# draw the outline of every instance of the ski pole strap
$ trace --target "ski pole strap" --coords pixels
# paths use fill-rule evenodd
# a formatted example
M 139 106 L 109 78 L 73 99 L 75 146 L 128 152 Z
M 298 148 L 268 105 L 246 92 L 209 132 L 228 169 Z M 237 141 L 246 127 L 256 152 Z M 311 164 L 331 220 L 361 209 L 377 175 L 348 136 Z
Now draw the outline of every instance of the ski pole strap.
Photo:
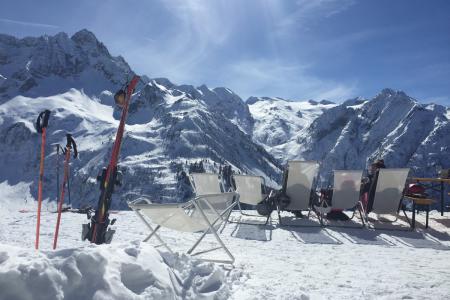
M 48 126 L 48 122 L 50 115 L 50 110 L 44 110 L 46 111 L 42 111 L 39 115 L 36 122 L 36 128 L 38 133 L 42 133 L 43 132 L 43 128 L 45 128 Z
M 66 134 L 67 140 L 66 148 L 73 148 L 74 152 L 73 157 L 76 158 L 77 158 L 78 155 L 77 146 L 74 139 L 73 138 L 71 134 Z

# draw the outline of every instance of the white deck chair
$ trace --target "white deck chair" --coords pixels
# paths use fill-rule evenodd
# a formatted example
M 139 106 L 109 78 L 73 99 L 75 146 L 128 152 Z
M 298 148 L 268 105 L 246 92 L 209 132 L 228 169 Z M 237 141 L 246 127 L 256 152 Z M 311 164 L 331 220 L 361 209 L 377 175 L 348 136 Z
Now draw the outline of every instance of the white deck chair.
M 293 161 L 288 161 L 287 176 L 284 189 L 286 194 L 289 198 L 290 202 L 287 206 L 281 209 L 278 207 L 279 222 L 282 225 L 280 210 L 283 210 L 291 212 L 306 210 L 308 210 L 308 218 L 312 209 L 310 203 L 312 189 L 314 181 L 318 174 L 319 168 L 319 163 L 315 161 L 299 161 L 291 160 Z
M 218 174 L 206 173 L 191 173 L 190 176 L 190 182 L 194 189 L 197 196 L 202 195 L 215 194 L 219 194 L 223 192 L 223 186 Z
M 410 170 L 409 168 L 401 168 L 397 169 L 380 169 L 379 171 L 377 184 L 371 213 L 372 212 L 376 214 L 391 214 L 396 216 L 396 218 L 393 222 L 397 221 L 399 210 L 401 200 L 402 202 L 404 188 L 406 183 L 407 177 Z M 405 211 L 403 211 L 409 224 L 410 223 Z M 366 217 L 366 222 L 369 220 Z
M 363 172 L 362 170 L 334 170 L 334 177 L 333 194 L 331 203 L 331 206 L 325 208 L 327 213 L 333 209 L 346 210 L 356 208 L 353 212 L 351 219 L 353 218 L 357 209 L 359 212 L 362 222 L 362 227 L 366 226 L 365 225 L 364 220 L 365 214 L 363 206 L 360 200 L 360 196 L 361 180 Z M 324 207 L 316 207 L 316 209 L 320 211 Z M 347 227 L 345 226 L 338 226 L 341 227 Z M 353 226 L 347 226 L 350 227 L 355 227 Z
M 265 188 L 265 182 L 264 178 L 260 176 L 242 175 L 233 175 L 235 186 L 235 192 L 239 194 L 237 204 L 241 215 L 247 216 L 258 217 L 262 217 L 266 218 L 266 225 L 270 219 L 270 215 L 266 216 L 262 216 L 257 214 L 250 214 L 242 212 L 241 204 L 246 204 L 255 206 L 266 198 Z M 244 222 L 238 222 L 244 224 Z M 252 222 L 247 224 L 253 224 Z
M 228 264 L 233 264 L 235 259 L 218 235 L 217 229 L 226 224 L 229 213 L 236 204 L 237 193 L 232 192 L 227 193 L 213 194 L 198 196 L 186 203 L 180 204 L 179 203 L 169 204 L 140 203 L 132 202 L 128 203 L 129 206 L 138 216 L 149 229 L 151 233 L 142 241 L 146 242 L 154 236 L 162 244 L 158 246 L 164 246 L 169 252 L 174 253 L 171 249 L 156 232 L 162 227 L 182 232 L 204 232 L 195 243 L 186 253 L 193 256 L 209 252 L 216 250 L 223 249 L 229 258 L 228 260 L 209 259 L 199 258 L 206 261 L 217 262 Z M 207 233 L 212 233 L 220 246 L 218 247 L 194 253 L 193 252 L 203 239 Z M 151 222 L 157 225 L 154 229 L 145 217 L 149 218 Z

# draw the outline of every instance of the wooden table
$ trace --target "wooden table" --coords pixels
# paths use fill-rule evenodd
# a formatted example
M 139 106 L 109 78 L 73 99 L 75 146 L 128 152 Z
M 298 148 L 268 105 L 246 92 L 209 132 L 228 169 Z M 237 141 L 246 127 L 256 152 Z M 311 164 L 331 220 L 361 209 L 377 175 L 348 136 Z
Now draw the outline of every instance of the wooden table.
M 416 210 L 418 210 L 418 206 L 425 206 L 426 208 L 426 223 L 425 228 L 428 228 L 429 219 L 429 215 L 430 205 L 436 202 L 432 199 L 426 198 L 419 198 L 412 196 L 405 196 L 405 198 L 413 202 L 411 228 L 414 229 L 415 227 L 415 220 Z
M 429 185 L 424 187 L 427 189 L 433 190 L 439 192 L 440 192 L 440 199 L 441 205 L 440 209 L 442 217 L 444 213 L 444 200 L 445 188 L 444 184 L 446 184 L 450 185 L 450 179 L 444 178 L 429 178 L 411 177 L 413 178 L 409 178 L 410 182 L 424 183 Z

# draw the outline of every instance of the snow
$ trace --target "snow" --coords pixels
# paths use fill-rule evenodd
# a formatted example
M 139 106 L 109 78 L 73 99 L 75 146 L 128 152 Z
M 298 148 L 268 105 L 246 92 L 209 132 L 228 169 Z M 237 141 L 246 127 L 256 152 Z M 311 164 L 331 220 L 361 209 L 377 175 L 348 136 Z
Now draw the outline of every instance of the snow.
M 349 108 L 353 108 L 351 109 L 357 110 L 363 108 L 364 106 L 367 102 L 367 101 L 364 102 L 359 104 L 346 106 Z
M 313 121 L 317 118 L 326 110 L 336 106 L 336 104 L 322 104 L 318 102 L 306 101 L 291 101 L 278 98 L 261 97 L 261 98 L 253 97 L 246 101 L 250 102 L 249 109 L 255 121 L 253 132 L 253 139 L 264 146 L 266 150 L 279 160 L 284 162 L 290 159 L 297 159 L 301 158 L 302 145 L 297 144 L 297 139 L 306 133 Z
M 147 244 L 138 242 L 121 244 L 100 246 L 87 246 L 75 248 L 68 248 L 56 251 L 34 251 L 21 247 L 5 245 L 0 245 L 0 299 L 176 299 L 180 298 L 187 299 L 212 298 L 225 299 L 229 293 L 229 285 L 226 280 L 225 272 L 215 265 L 193 260 L 185 256 L 160 255 L 155 248 Z
M 197 260 L 183 254 L 170 255 L 160 248 L 161 254 L 153 249 L 154 242 L 141 243 L 148 233 L 136 215 L 129 211 L 121 211 L 111 215 L 118 219 L 114 226 L 117 232 L 111 245 L 94 246 L 80 241 L 81 224 L 87 221 L 83 214 L 63 213 L 59 249 L 55 251 L 50 250 L 56 218 L 55 214 L 44 211 L 42 217 L 41 240 L 41 251 L 34 251 L 35 212 L 21 213 L 15 211 L 2 218 L 0 225 L 0 299 L 4 299 L 5 291 L 16 292 L 17 298 L 25 300 L 29 292 L 37 299 L 57 299 L 63 295 L 68 299 L 168 299 L 359 299 L 444 299 L 449 295 L 448 279 L 450 275 L 450 233 L 448 215 L 442 217 L 435 211 L 431 212 L 430 229 L 423 229 L 424 214 L 418 215 L 418 230 L 414 232 L 349 228 L 309 228 L 279 227 L 275 216 L 271 225 L 249 225 L 229 223 L 220 236 L 236 258 L 234 267 L 215 265 Z M 161 236 L 175 251 L 184 252 L 191 246 L 199 235 L 162 229 Z M 204 247 L 216 246 L 215 240 L 208 235 Z M 99 261 L 105 267 L 99 271 L 92 271 Z M 224 253 L 209 253 L 207 257 L 220 258 Z M 404 229 L 405 223 L 402 218 L 397 225 Z M 232 219 L 237 220 L 239 215 L 233 211 Z
M 30 69 L 30 65 L 31 67 L 32 60 L 29 60 L 26 65 L 25 68 L 28 72 Z
M 1 198 L 0 205 L 0 218 L 4 215 L 9 214 L 10 210 L 31 209 L 35 209 L 35 202 L 30 192 L 30 188 L 31 182 L 28 183 L 24 182 L 20 182 L 14 185 L 11 185 L 6 181 L 0 183 L 0 194 Z

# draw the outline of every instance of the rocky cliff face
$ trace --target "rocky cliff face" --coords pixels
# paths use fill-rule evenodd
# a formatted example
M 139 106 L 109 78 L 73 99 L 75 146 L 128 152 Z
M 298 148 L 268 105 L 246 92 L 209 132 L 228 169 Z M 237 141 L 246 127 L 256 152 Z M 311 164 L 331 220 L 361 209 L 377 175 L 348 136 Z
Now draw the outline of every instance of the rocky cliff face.
M 88 95 L 95 95 L 124 83 L 127 75 L 133 73 L 122 57 L 113 57 L 102 43 L 97 40 L 94 34 L 86 30 L 82 30 L 70 37 L 65 33 L 60 33 L 54 36 L 31 37 L 20 39 L 6 35 L 0 34 L 0 74 L 3 79 L 0 88 L 0 104 L 18 95 L 31 96 L 47 96 L 65 92 L 71 88 L 83 89 Z

